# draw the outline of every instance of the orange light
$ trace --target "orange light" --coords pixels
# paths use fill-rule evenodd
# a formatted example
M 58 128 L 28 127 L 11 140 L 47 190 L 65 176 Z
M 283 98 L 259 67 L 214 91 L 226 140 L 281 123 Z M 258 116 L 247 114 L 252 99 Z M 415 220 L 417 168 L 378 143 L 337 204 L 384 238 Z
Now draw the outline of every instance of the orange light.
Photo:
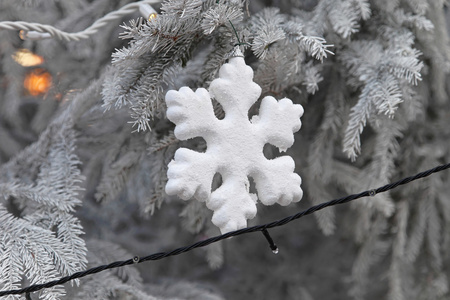
M 45 70 L 41 68 L 33 70 L 27 74 L 24 80 L 24 87 L 30 95 L 35 96 L 41 95 L 46 93 L 50 88 L 52 83 L 52 76 Z
M 27 39 L 26 37 L 27 31 L 23 30 L 20 30 L 19 32 L 19 36 L 22 40 L 26 40 Z
M 15 52 L 12 56 L 12 57 L 16 62 L 25 67 L 36 66 L 41 64 L 44 62 L 44 58 L 31 52 L 30 50 L 26 49 L 20 49 Z
M 148 18 L 148 21 L 152 21 L 152 20 L 156 19 L 157 15 L 157 13 L 151 13 Z

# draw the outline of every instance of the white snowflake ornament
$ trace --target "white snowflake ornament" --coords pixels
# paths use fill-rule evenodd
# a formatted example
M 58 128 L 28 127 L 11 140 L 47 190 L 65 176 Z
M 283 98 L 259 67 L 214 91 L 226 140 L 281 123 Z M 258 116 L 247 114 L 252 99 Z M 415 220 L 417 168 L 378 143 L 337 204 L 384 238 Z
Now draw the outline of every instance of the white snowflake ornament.
M 168 195 L 176 195 L 185 200 L 195 197 L 198 201 L 205 202 L 208 208 L 214 211 L 212 222 L 224 233 L 246 227 L 247 219 L 252 219 L 256 214 L 256 203 L 258 199 L 265 205 L 277 203 L 284 205 L 299 201 L 303 194 L 300 176 L 294 172 L 294 161 L 290 156 L 284 156 L 269 160 L 263 155 L 264 144 L 269 143 L 284 151 L 294 143 L 293 133 L 299 130 L 301 126 L 300 118 L 303 114 L 303 107 L 286 98 L 279 101 L 270 96 L 263 97 L 259 115 L 248 119 L 248 110 L 258 99 L 261 93 L 261 87 L 253 82 L 253 70 L 247 65 L 238 49 L 237 54 L 219 69 L 219 78 L 213 80 L 208 91 L 202 87 L 194 91 L 187 87 L 182 87 L 179 91 L 171 90 L 166 93 L 167 115 L 168 119 L 177 125 L 174 132 L 177 139 L 184 140 L 200 136 L 204 138 L 208 147 L 204 154 L 184 148 L 178 149 L 168 167 L 168 180 L 165 190 Z M 225 117 L 220 121 L 213 112 L 212 97 L 221 104 L 225 112 Z M 212 179 L 217 172 L 222 176 L 222 185 L 211 193 Z M 250 193 L 248 176 L 252 177 L 255 183 L 258 195 Z

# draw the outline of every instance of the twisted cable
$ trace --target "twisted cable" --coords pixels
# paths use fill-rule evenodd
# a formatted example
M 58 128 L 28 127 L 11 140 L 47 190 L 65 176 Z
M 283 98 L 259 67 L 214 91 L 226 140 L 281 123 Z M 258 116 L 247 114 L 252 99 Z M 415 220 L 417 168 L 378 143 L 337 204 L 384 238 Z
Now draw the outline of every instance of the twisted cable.
M 161 0 L 144 0 L 142 1 L 130 3 L 115 11 L 109 13 L 103 17 L 95 21 L 91 26 L 80 32 L 72 33 L 65 32 L 52 26 L 38 23 L 32 23 L 21 21 L 6 21 L 0 22 L 0 29 L 15 30 L 34 31 L 43 34 L 48 33 L 51 37 L 55 37 L 61 40 L 70 41 L 77 41 L 81 39 L 86 39 L 100 31 L 98 30 L 111 22 L 121 18 L 126 15 L 130 14 L 139 9 L 142 4 L 152 4 L 159 3 Z
M 368 190 L 357 194 L 353 194 L 316 205 L 298 213 L 273 222 L 245 228 L 227 233 L 200 241 L 188 246 L 182 247 L 166 252 L 159 252 L 140 258 L 137 256 L 128 260 L 112 262 L 112 263 L 95 267 L 84 271 L 77 272 L 71 275 L 56 280 L 41 284 L 32 285 L 21 289 L 4 291 L 0 291 L 0 297 L 9 295 L 35 292 L 44 288 L 48 288 L 65 283 L 74 279 L 84 277 L 88 275 L 98 273 L 105 270 L 143 262 L 153 260 L 159 260 L 167 257 L 181 254 L 231 237 L 258 231 L 267 232 L 267 229 L 285 225 L 295 220 L 330 206 L 346 203 L 363 197 L 372 196 L 395 188 L 401 185 L 407 184 L 413 181 L 450 168 L 450 162 L 417 174 L 383 186 L 376 189 Z M 271 247 L 276 247 L 272 240 Z M 270 244 L 271 238 L 268 238 Z

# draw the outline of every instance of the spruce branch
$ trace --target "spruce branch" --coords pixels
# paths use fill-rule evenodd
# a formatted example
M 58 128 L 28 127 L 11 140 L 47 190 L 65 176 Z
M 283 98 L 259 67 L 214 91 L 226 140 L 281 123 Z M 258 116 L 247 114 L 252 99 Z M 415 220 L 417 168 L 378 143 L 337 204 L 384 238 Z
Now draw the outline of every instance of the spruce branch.
M 357 12 L 358 10 L 362 20 L 367 20 L 369 19 L 371 15 L 371 11 L 370 4 L 368 0 L 353 0 L 353 4 L 357 7 Z
M 326 58 L 328 53 L 332 55 L 335 53 L 327 49 L 334 46 L 326 44 L 326 40 L 322 37 L 305 35 L 303 32 L 303 21 L 299 18 L 295 18 L 290 20 L 284 24 L 283 29 L 285 30 L 287 38 L 294 42 L 298 42 L 301 48 L 306 51 L 309 55 L 322 62 L 324 58 Z
M 394 15 L 394 16 L 399 24 L 404 25 L 411 27 L 414 27 L 420 30 L 431 31 L 435 28 L 434 27 L 433 23 L 422 14 L 414 14 L 405 12 L 404 10 L 399 8 L 395 10 Z
M 241 22 L 243 18 L 243 14 L 241 6 L 229 5 L 220 3 L 217 5 L 212 7 L 207 11 L 203 14 L 203 18 L 201 26 L 205 35 L 209 35 L 219 27 L 222 26 L 229 26 L 230 22 L 234 24 Z
M 276 42 L 285 39 L 285 33 L 282 27 L 282 23 L 285 21 L 285 17 L 281 14 L 280 14 L 278 9 L 270 8 L 264 10 L 258 14 L 252 17 L 252 33 L 253 33 L 251 46 L 253 51 L 258 58 L 264 59 L 270 46 Z
M 365 126 L 368 119 L 373 113 L 373 108 L 372 95 L 374 92 L 371 85 L 366 85 L 363 90 L 356 105 L 352 108 L 349 117 L 348 125 L 346 129 L 343 144 L 343 150 L 352 161 L 355 161 L 359 153 L 360 155 L 361 147 L 360 136 Z
M 307 92 L 313 95 L 314 95 L 316 91 L 318 91 L 319 87 L 318 85 L 323 79 L 320 66 L 316 66 L 311 63 L 313 62 L 310 62 L 305 65 L 305 71 L 304 69 L 305 76 L 303 84 L 304 86 L 305 84 Z
M 330 10 L 328 14 L 333 30 L 340 35 L 345 39 L 349 38 L 353 34 L 359 31 L 359 21 L 361 17 L 360 13 L 354 7 L 353 1 L 338 0 L 340 1 L 334 1 L 333 5 L 330 5 Z

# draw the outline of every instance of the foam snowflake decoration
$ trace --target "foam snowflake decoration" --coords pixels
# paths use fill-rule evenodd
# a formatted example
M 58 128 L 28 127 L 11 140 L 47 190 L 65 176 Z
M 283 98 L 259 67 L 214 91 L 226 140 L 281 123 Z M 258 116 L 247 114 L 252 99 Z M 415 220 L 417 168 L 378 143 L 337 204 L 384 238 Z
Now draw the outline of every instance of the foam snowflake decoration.
M 279 101 L 270 96 L 264 97 L 261 102 L 259 115 L 248 118 L 248 110 L 258 99 L 261 93 L 261 87 L 253 82 L 253 70 L 247 65 L 238 49 L 238 53 L 219 69 L 219 78 L 213 80 L 208 91 L 202 87 L 194 91 L 187 87 L 182 87 L 179 91 L 171 90 L 166 93 L 167 115 L 168 119 L 176 124 L 175 135 L 178 139 L 184 140 L 200 136 L 204 138 L 208 147 L 204 154 L 184 148 L 178 149 L 168 167 L 168 181 L 165 189 L 167 194 L 176 195 L 185 200 L 193 197 L 202 202 L 206 202 L 207 207 L 214 211 L 212 222 L 224 233 L 246 227 L 247 220 L 256 216 L 256 203 L 258 199 L 265 205 L 277 203 L 284 205 L 299 201 L 303 195 L 300 176 L 294 172 L 294 161 L 288 155 L 269 160 L 263 154 L 264 144 L 269 143 L 284 151 L 294 143 L 293 133 L 300 129 L 303 107 L 286 98 Z M 212 97 L 221 104 L 225 112 L 225 117 L 220 121 L 213 112 Z M 222 176 L 222 185 L 211 192 L 212 179 L 217 172 Z M 249 181 L 248 176 L 252 177 L 255 183 L 258 195 L 249 192 Z

